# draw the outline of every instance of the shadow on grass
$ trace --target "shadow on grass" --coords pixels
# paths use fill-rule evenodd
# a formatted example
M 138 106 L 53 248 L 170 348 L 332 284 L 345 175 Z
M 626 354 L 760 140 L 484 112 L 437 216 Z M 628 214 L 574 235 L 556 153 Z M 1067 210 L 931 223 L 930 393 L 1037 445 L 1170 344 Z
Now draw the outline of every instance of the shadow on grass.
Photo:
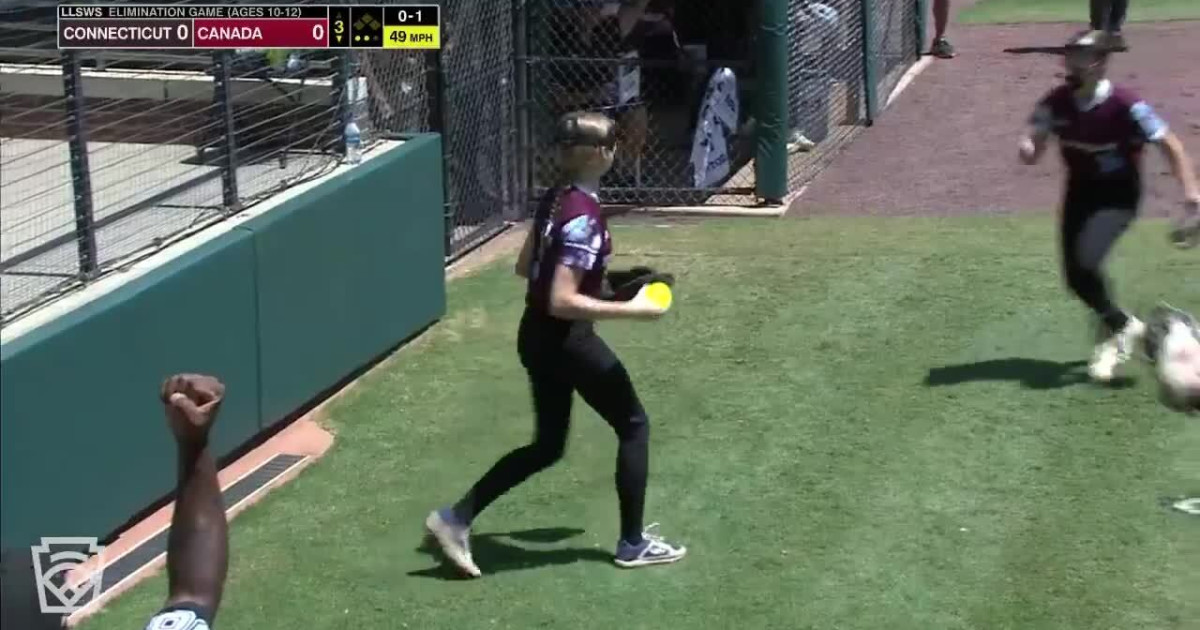
M 933 368 L 929 372 L 924 382 L 929 387 L 956 385 L 968 382 L 993 381 L 1009 381 L 1020 382 L 1024 388 L 1039 390 L 1056 389 L 1092 383 L 1086 371 L 1087 361 L 1060 362 L 1023 358 L 1006 358 Z M 1107 387 L 1114 388 L 1126 388 L 1133 384 L 1132 379 L 1122 377 L 1113 380 Z
M 474 559 L 486 576 L 499 573 L 581 562 L 612 562 L 612 552 L 594 548 L 531 549 L 513 544 L 507 540 L 532 543 L 557 543 L 584 533 L 583 529 L 573 528 L 554 527 L 498 533 L 474 534 L 471 538 L 471 549 Z M 468 579 L 444 558 L 436 542 L 427 535 L 418 550 L 441 561 L 439 566 L 408 572 L 409 576 L 448 580 Z

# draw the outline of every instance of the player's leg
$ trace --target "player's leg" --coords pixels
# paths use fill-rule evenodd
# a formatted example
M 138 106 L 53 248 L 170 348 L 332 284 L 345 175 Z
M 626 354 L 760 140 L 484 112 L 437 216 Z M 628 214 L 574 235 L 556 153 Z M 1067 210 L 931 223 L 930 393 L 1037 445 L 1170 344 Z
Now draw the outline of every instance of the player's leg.
M 571 357 L 571 373 L 577 376 L 576 389 L 587 403 L 612 427 L 619 440 L 615 478 L 620 510 L 621 538 L 617 545 L 615 562 L 622 567 L 635 567 L 674 562 L 686 555 L 685 547 L 673 545 L 643 529 L 643 522 L 649 459 L 649 421 L 625 367 L 599 336 L 593 333 L 573 338 L 569 345 Z
M 931 51 L 933 55 L 942 58 L 953 58 L 956 54 L 955 50 L 946 37 L 946 31 L 948 27 L 950 8 L 950 0 L 934 0 L 932 5 L 935 31 L 935 35 Z
M 1093 31 L 1103 30 L 1108 22 L 1108 16 L 1110 9 L 1110 4 L 1109 0 L 1090 0 L 1090 26 Z
M 1097 207 L 1093 202 L 1093 195 L 1068 193 L 1067 206 L 1064 210 L 1062 233 L 1063 266 L 1067 284 L 1074 294 L 1092 310 L 1111 334 L 1097 346 L 1089 368 L 1093 378 L 1105 381 L 1111 379 L 1117 367 L 1128 359 L 1145 330 L 1146 325 L 1117 306 L 1112 298 L 1108 283 L 1103 273 L 1103 263 L 1112 248 L 1136 218 L 1136 210 L 1129 208 L 1111 208 Z
M 1122 29 L 1126 18 L 1128 7 L 1128 0 L 1110 0 L 1110 5 L 1106 30 L 1113 33 L 1119 33 Z
M 453 507 L 438 510 L 428 515 L 426 528 L 437 540 L 449 559 L 470 576 L 480 576 L 481 572 L 474 562 L 469 545 L 470 528 L 473 520 L 498 498 L 533 475 L 551 466 L 563 456 L 568 436 L 573 395 L 572 384 L 565 377 L 564 369 L 554 356 L 553 348 L 528 348 L 539 345 L 536 340 L 527 341 L 528 334 L 521 334 L 522 358 L 529 375 L 535 414 L 535 434 L 530 443 L 509 452 L 496 462 Z

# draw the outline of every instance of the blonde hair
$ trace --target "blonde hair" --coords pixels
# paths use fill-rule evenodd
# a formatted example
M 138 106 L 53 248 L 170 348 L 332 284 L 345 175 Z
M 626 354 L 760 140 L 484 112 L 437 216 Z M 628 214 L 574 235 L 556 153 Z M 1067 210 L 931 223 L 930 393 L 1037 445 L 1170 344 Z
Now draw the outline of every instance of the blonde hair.
M 616 121 L 600 113 L 579 111 L 566 114 L 559 119 L 556 132 L 556 140 L 562 152 L 560 166 L 563 176 L 568 178 L 573 176 L 591 160 L 594 160 L 599 149 L 614 149 L 616 144 Z

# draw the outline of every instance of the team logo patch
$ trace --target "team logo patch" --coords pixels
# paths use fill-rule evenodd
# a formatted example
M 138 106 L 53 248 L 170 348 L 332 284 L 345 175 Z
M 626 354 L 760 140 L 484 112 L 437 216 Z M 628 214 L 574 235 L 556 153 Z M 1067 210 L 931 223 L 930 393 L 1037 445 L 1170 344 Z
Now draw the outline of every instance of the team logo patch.
M 1158 138 L 1166 132 L 1167 126 L 1164 120 L 1160 117 L 1157 114 L 1149 104 L 1139 101 L 1132 106 L 1130 111 L 1132 116 L 1138 123 L 1142 129 L 1144 134 L 1149 138 Z
M 593 239 L 595 230 L 592 219 L 585 215 L 571 220 L 563 226 L 563 235 L 566 242 L 588 246 L 590 246 Z

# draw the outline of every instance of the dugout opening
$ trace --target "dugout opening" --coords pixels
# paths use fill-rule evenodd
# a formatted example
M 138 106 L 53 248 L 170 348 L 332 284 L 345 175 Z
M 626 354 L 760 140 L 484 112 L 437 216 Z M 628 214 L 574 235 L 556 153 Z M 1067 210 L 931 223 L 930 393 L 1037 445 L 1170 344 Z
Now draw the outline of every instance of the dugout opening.
M 528 52 L 523 61 L 528 75 L 527 94 L 518 95 L 518 106 L 528 112 L 526 145 L 533 198 L 555 181 L 553 123 L 561 115 L 573 110 L 601 111 L 619 122 L 619 151 L 615 167 L 603 182 L 606 200 L 619 204 L 666 205 L 697 205 L 718 192 L 752 198 L 754 181 L 746 166 L 754 151 L 751 110 L 754 91 L 753 54 L 756 3 L 739 0 L 711 0 L 705 3 L 647 0 L 531 0 L 525 13 Z
M 756 67 L 761 1 L 715 0 L 699 3 L 668 0 L 530 0 L 522 17 L 527 49 L 516 69 L 527 77 L 524 93 L 517 95 L 518 107 L 525 114 L 522 151 L 528 164 L 528 184 L 534 200 L 555 181 L 553 123 L 558 116 L 573 110 L 600 111 L 618 120 L 620 143 L 617 162 L 603 183 L 605 199 L 617 204 L 680 206 L 710 203 L 740 205 L 755 204 L 756 106 L 762 87 Z M 795 189 L 814 174 L 823 156 L 840 145 L 867 120 L 864 99 L 864 29 L 862 0 L 787 0 L 787 86 L 786 145 L 789 181 Z

